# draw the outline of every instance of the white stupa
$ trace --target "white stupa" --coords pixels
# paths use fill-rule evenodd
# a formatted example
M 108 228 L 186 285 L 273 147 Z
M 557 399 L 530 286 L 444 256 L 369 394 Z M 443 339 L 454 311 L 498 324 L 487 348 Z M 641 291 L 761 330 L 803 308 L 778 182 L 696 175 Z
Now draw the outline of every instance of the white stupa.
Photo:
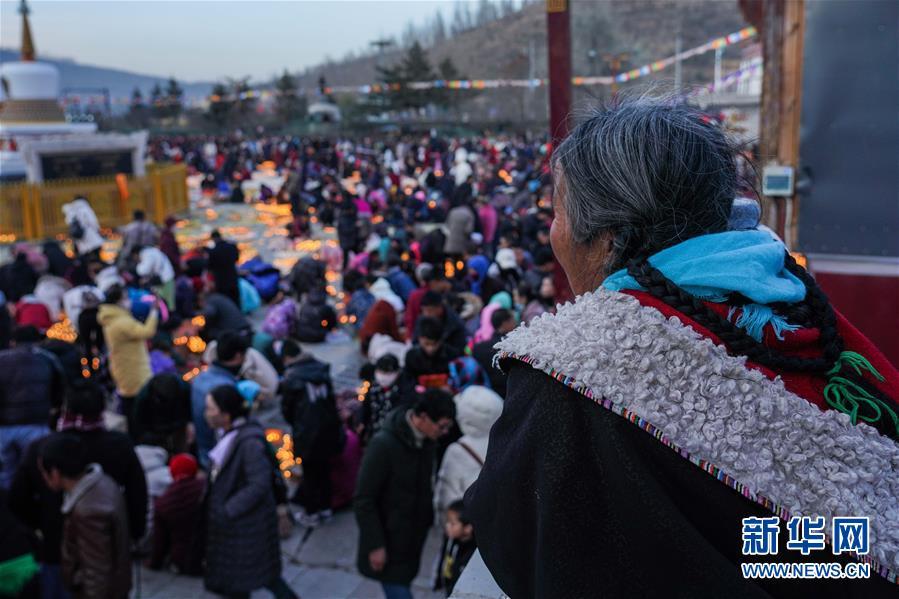
M 36 161 L 38 154 L 31 155 L 30 149 L 43 153 L 74 146 L 127 146 L 135 142 L 116 138 L 127 138 L 131 136 L 113 136 L 98 134 L 96 122 L 72 123 L 67 121 L 59 102 L 60 78 L 58 69 L 51 64 L 37 61 L 34 43 L 28 18 L 29 10 L 25 0 L 21 0 L 19 11 L 22 16 L 21 60 L 0 64 L 0 182 L 24 179 L 39 181 L 43 179 Z

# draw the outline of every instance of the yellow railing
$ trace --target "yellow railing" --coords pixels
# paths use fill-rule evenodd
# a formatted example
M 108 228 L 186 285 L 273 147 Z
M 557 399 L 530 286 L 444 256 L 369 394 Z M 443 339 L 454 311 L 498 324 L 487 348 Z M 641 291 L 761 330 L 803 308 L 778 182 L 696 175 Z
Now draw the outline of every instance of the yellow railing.
M 190 208 L 186 180 L 186 167 L 182 164 L 169 165 L 149 165 L 145 177 L 127 176 L 127 197 L 123 196 L 121 188 L 115 177 L 107 177 L 72 179 L 33 184 L 21 183 L 0 185 L 0 243 L 21 239 L 40 239 L 68 233 L 62 212 L 62 205 L 81 195 L 89 201 L 102 227 L 117 227 L 130 221 L 132 212 L 138 209 L 144 210 L 148 217 L 160 224 L 168 215 L 185 212 Z

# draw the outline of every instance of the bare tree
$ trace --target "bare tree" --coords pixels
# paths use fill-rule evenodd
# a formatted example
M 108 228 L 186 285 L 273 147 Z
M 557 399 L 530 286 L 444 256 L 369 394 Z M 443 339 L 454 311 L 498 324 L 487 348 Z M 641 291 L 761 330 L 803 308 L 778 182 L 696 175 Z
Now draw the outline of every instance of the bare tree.
M 438 10 L 432 23 L 432 43 L 435 44 L 442 43 L 446 38 L 446 28 L 442 13 L 440 10 Z
M 475 18 L 475 26 L 482 26 L 496 20 L 497 16 L 496 9 L 496 5 L 490 0 L 480 0 Z
M 418 41 L 419 35 L 413 23 L 412 22 L 408 22 L 402 34 L 401 39 L 401 45 L 406 48 L 410 47 Z
M 467 24 L 463 13 L 462 4 L 458 1 L 454 4 L 453 19 L 451 26 L 451 31 L 453 35 L 461 33 L 467 29 Z

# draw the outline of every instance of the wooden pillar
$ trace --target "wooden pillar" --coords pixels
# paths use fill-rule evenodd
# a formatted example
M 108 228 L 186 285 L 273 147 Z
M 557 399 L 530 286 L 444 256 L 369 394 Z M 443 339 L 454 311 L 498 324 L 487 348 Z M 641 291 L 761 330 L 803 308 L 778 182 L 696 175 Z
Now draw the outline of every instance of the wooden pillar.
M 791 0 L 785 3 L 784 20 L 783 61 L 782 65 L 783 73 L 781 84 L 781 116 L 780 139 L 778 145 L 778 157 L 782 164 L 793 166 L 796 173 L 795 180 L 799 180 L 800 152 L 800 124 L 802 100 L 802 83 L 805 7 L 805 0 Z M 788 241 L 793 248 L 797 247 L 800 198 L 795 192 L 792 197 L 786 200 L 793 205 L 788 217 L 784 217 L 784 239 Z
M 550 136 L 554 147 L 567 136 L 569 129 L 568 117 L 571 109 L 572 98 L 571 81 L 572 77 L 571 54 L 570 7 L 568 0 L 546 0 L 547 20 L 549 90 L 550 126 Z
M 800 126 L 805 0 L 763 0 L 761 8 L 760 30 L 762 42 L 764 74 L 760 118 L 760 167 L 774 163 L 795 168 L 798 180 L 799 154 L 799 130 Z M 786 241 L 794 247 L 797 241 L 798 199 L 795 195 L 788 198 L 763 198 L 767 223 Z

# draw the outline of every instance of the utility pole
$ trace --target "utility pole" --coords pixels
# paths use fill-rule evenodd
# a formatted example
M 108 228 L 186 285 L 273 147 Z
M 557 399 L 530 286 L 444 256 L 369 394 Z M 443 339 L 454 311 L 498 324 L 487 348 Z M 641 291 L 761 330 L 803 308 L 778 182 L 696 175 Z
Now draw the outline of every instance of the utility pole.
M 572 94 L 571 85 L 572 70 L 571 51 L 570 6 L 568 0 L 546 0 L 549 80 L 550 136 L 553 148 L 568 135 L 568 117 L 571 107 Z
M 714 93 L 718 93 L 722 84 L 722 62 L 724 47 L 720 47 L 715 49 L 714 78 Z
M 678 23 L 678 30 L 676 38 L 675 53 L 678 57 L 675 62 L 675 91 L 678 95 L 681 93 L 682 81 L 682 62 L 679 57 L 682 50 L 682 37 L 680 27 L 680 20 Z
M 610 74 L 612 78 L 611 89 L 611 94 L 613 98 L 617 94 L 618 88 L 618 83 L 616 79 L 617 75 L 621 72 L 624 61 L 629 59 L 629 53 L 619 53 L 617 54 L 604 54 L 603 57 L 609 68 Z
M 677 12 L 677 23 L 676 38 L 675 53 L 676 57 L 675 66 L 675 93 L 679 95 L 681 94 L 682 82 L 682 62 L 679 56 L 682 51 L 682 14 L 679 0 L 676 3 L 675 8 Z
M 376 77 L 382 67 L 384 50 L 394 44 L 393 40 L 389 38 L 382 38 L 370 42 L 370 45 L 378 49 L 375 60 L 375 65 Z M 382 93 L 377 95 L 376 98 L 377 106 L 383 110 L 386 105 L 386 95 Z
M 536 61 L 535 40 L 532 35 L 528 40 L 528 73 L 529 85 L 525 90 L 526 116 L 526 120 L 530 122 L 531 113 L 531 109 L 533 102 L 534 93 L 536 88 L 530 83 L 536 76 Z
M 393 40 L 388 38 L 382 38 L 370 42 L 370 45 L 377 48 L 376 63 L 376 69 L 381 67 L 381 64 L 385 48 L 389 47 L 393 45 Z

